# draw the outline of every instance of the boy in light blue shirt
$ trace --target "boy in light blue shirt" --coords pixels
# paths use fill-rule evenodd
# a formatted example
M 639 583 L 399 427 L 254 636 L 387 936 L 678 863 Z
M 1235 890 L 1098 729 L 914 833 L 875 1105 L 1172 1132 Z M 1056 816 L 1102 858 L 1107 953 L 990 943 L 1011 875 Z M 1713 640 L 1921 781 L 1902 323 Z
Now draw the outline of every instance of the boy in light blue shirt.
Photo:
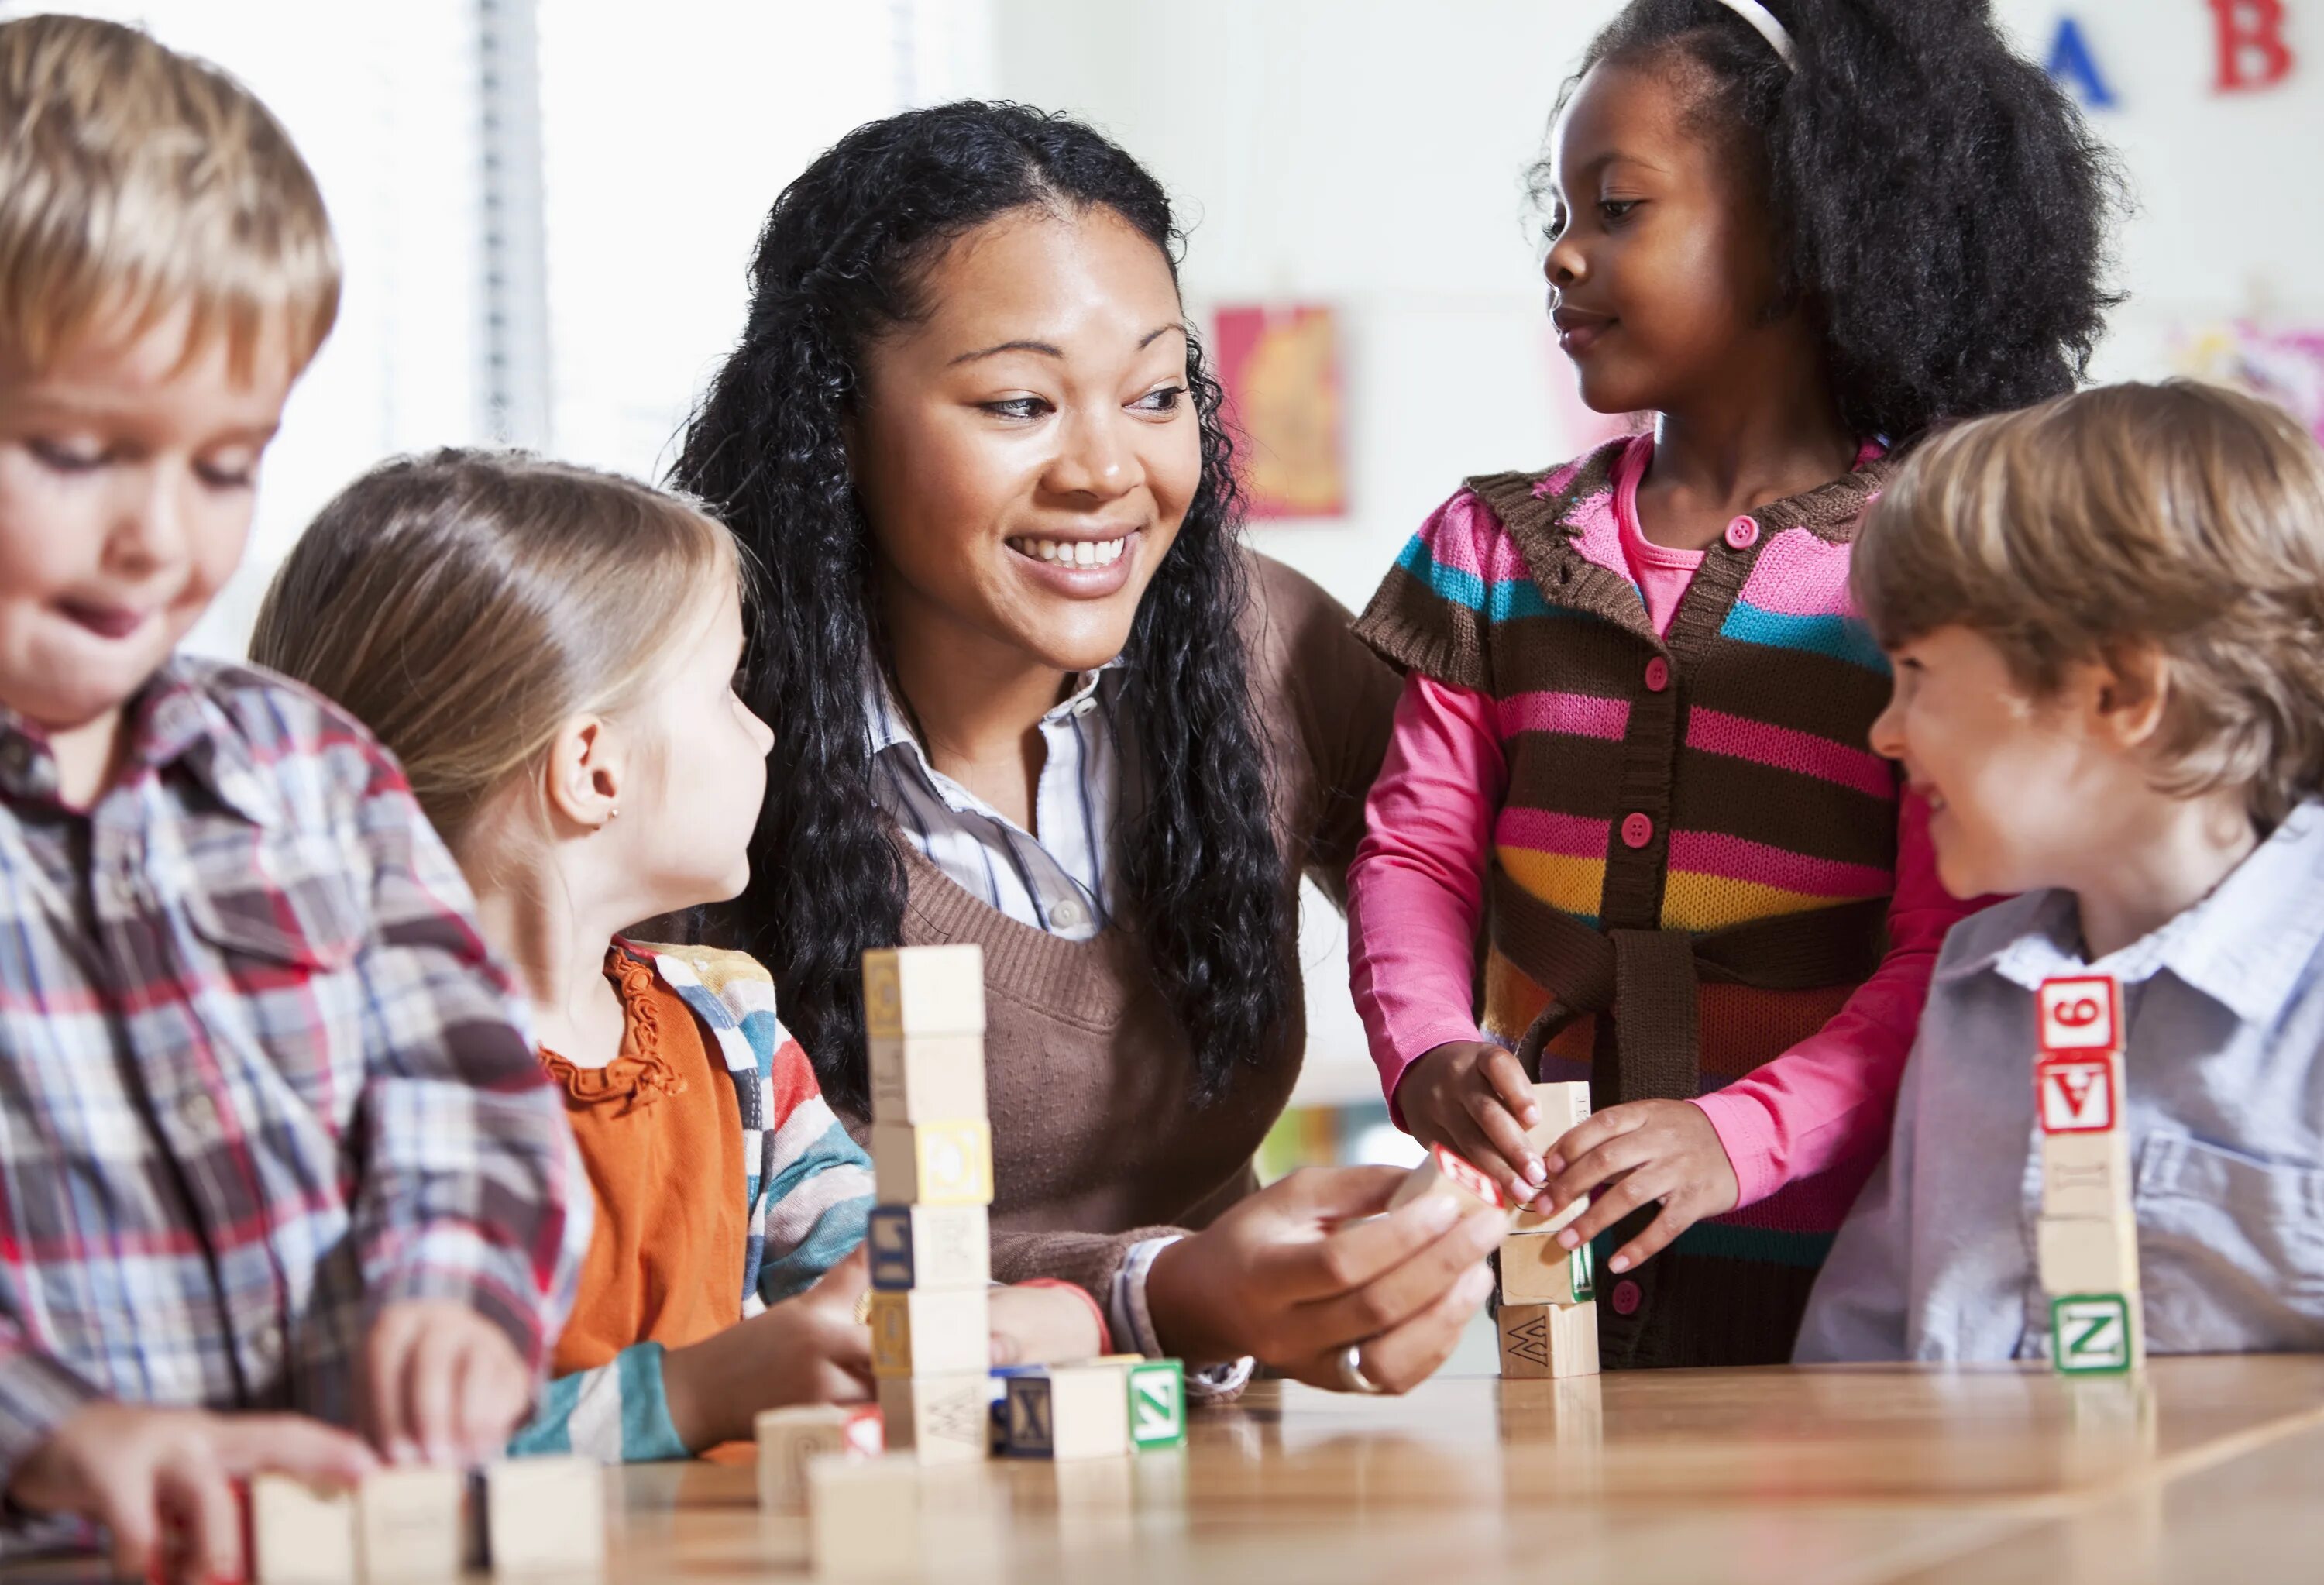
M 2127 1116 L 2146 1345 L 2153 1353 L 2324 1350 L 2324 453 L 2282 412 L 2227 392 L 2179 382 L 2102 388 L 1959 428 L 1925 444 L 1875 509 L 1854 553 L 1858 600 L 1895 665 L 1895 696 L 1872 737 L 1929 798 L 1940 875 L 1954 894 L 2021 893 L 1963 921 L 1947 936 L 1897 1104 L 1890 1152 L 1845 1223 L 1810 1299 L 1796 1359 L 1997 1360 L 2045 1356 L 2050 1329 L 2034 1252 L 2043 1178 L 2033 1083 L 2035 988 L 2050 976 L 2109 972 L 2122 983 Z

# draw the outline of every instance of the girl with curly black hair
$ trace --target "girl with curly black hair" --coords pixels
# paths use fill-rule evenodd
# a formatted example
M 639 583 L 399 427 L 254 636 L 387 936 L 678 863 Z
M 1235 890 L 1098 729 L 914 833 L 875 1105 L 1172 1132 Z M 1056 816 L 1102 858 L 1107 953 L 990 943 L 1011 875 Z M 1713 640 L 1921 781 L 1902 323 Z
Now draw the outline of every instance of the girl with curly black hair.
M 1860 518 L 1900 454 L 1939 423 L 2052 397 L 2073 385 L 2101 328 L 2108 165 L 2057 88 L 2007 48 L 1978 0 L 1634 0 L 1594 41 L 1561 99 L 1536 187 L 1547 209 L 1549 309 L 1590 408 L 1653 415 L 1653 429 L 1554 470 L 1474 477 L 1424 525 L 1375 597 L 1358 631 L 1409 677 L 1351 883 L 1356 990 L 1391 1103 L 1416 1135 L 1458 1150 L 1533 1203 L 1588 1279 L 1591 1240 L 1612 1229 L 1600 1353 L 1609 1365 L 1758 1363 L 1786 1358 L 1817 1264 L 1877 1154 L 1940 941 L 1966 908 L 1938 885 L 1929 843 L 1930 809 L 1867 744 L 1890 679 L 1848 600 L 1849 552 Z M 1554 1138 L 1530 1083 L 1589 1080 L 1597 1115 Z M 1483 919 L 1489 943 L 1476 1017 L 1472 945 Z
M 1303 870 L 1340 893 L 1393 713 L 1395 677 L 1349 634 L 1347 613 L 1305 579 L 1241 550 L 1220 393 L 1185 322 L 1175 271 L 1180 234 L 1160 186 L 1126 153 L 1082 124 L 1010 105 L 962 103 L 898 115 L 850 133 L 777 198 L 757 246 L 748 326 L 690 425 L 674 478 L 729 524 L 758 564 L 764 597 L 741 687 L 777 740 L 746 891 L 710 927 L 774 969 L 783 1018 L 804 1044 L 834 1104 L 860 1125 L 867 1100 L 860 954 L 893 944 L 977 943 L 987 968 L 986 1063 L 994 1146 L 993 1269 L 1006 1281 L 1049 1275 L 1081 1283 L 1107 1312 L 1120 1346 L 1185 1358 L 1202 1387 L 1247 1377 L 1250 1358 L 1326 1387 L 1402 1388 L 1435 1368 L 1486 1293 L 1498 1223 L 1416 1207 L 1342 1228 L 1384 1208 L 1401 1175 L 1375 1168 L 1297 1175 L 1256 1193 L 1251 1155 L 1286 1102 L 1304 1045 L 1295 914 Z

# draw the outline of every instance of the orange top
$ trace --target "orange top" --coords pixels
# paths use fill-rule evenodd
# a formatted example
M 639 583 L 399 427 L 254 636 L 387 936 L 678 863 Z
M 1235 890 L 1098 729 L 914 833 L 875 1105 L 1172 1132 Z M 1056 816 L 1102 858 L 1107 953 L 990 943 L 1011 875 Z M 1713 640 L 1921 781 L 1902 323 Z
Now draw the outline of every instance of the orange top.
M 583 1068 L 543 1048 L 543 1064 L 566 1091 L 567 1112 L 592 1187 L 597 1214 L 573 1312 L 553 1355 L 553 1372 L 559 1376 L 607 1364 L 624 1347 L 650 1340 L 675 1349 L 699 1341 L 739 1322 L 747 1233 L 745 1205 L 734 1187 L 744 1180 L 739 1103 L 729 1074 L 713 1059 L 694 1014 L 650 968 L 615 946 L 608 951 L 604 971 L 623 1002 L 626 1027 L 621 1053 L 604 1069 Z

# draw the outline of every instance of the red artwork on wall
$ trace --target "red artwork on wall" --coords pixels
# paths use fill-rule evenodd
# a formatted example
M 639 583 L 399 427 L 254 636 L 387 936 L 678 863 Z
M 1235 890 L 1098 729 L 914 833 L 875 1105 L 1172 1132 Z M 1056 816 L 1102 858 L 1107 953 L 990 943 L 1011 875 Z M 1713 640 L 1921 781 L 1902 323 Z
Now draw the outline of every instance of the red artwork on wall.
M 1217 312 L 1213 344 L 1230 423 L 1237 432 L 1239 473 L 1252 519 L 1338 517 L 1347 511 L 1342 388 L 1335 311 L 1322 306 L 1260 307 L 1223 308 Z

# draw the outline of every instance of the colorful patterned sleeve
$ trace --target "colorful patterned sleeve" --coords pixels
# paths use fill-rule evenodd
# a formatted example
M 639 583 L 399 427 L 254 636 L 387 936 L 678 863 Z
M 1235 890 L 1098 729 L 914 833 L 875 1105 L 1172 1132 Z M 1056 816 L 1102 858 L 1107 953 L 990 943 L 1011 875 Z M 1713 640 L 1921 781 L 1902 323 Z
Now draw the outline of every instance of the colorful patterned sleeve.
M 770 1048 L 764 1069 L 770 1125 L 763 1148 L 766 1192 L 760 1199 L 749 1250 L 760 1298 L 770 1304 L 804 1290 L 864 1241 L 873 1195 L 872 1165 L 822 1096 L 809 1058 L 788 1031 L 770 1017 L 765 1028 Z
M 657 1461 L 688 1458 L 693 1452 L 679 1437 L 669 1413 L 663 1373 L 664 1346 L 650 1340 L 622 1350 L 604 1366 L 558 1378 L 547 1385 L 531 1420 L 514 1435 L 507 1450 L 512 1457 L 574 1453 L 604 1463 Z
M 530 1369 L 539 1372 L 572 1301 L 591 1214 L 580 1165 L 558 1096 L 543 1075 L 510 985 L 472 922 L 469 893 L 452 858 L 425 820 L 393 762 L 374 748 L 372 779 L 358 811 L 359 837 L 373 864 L 374 917 L 356 963 L 368 1018 L 364 1094 L 360 1109 L 364 1172 L 352 1214 L 368 1308 L 423 1298 L 468 1304 L 505 1332 Z
M 1490 667 L 1483 635 L 1489 623 L 1515 602 L 1537 595 L 1515 545 L 1489 507 L 1465 487 L 1437 509 L 1408 542 L 1355 625 L 1356 633 L 1393 665 L 1456 687 L 1491 693 Z

